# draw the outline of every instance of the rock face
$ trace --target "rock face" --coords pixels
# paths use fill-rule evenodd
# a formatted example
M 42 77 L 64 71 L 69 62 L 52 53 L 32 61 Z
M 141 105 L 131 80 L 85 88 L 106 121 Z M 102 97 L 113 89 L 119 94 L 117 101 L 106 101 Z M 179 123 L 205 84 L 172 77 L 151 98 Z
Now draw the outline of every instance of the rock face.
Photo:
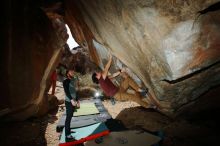
M 0 117 L 4 116 L 10 119 L 25 119 L 32 115 L 40 115 L 46 112 L 48 108 L 48 99 L 44 96 L 46 92 L 51 73 L 60 60 L 61 53 L 68 37 L 64 23 L 67 23 L 74 37 L 78 44 L 88 51 L 90 56 L 96 64 L 102 68 L 106 61 L 109 50 L 114 56 L 112 71 L 123 66 L 129 67 L 129 73 L 139 84 L 147 87 L 153 98 L 152 102 L 157 102 L 160 106 L 159 110 L 165 113 L 176 113 L 180 110 L 196 100 L 202 94 L 220 83 L 220 32 L 220 14 L 219 1 L 216 5 L 217 0 L 196 0 L 192 1 L 188 0 L 183 1 L 179 0 L 108 0 L 66 0 L 56 3 L 50 0 L 43 1 L 33 0 L 22 0 L 18 1 L 12 0 L 3 1 L 4 11 L 2 15 L 4 20 L 3 23 L 4 45 L 2 50 L 0 59 L 1 75 Z M 202 14 L 198 18 L 198 10 Z
M 98 67 L 95 63 L 91 61 L 90 57 L 90 53 L 89 55 L 88 50 L 79 46 L 74 48 L 71 51 L 70 49 L 67 44 L 66 46 L 65 44 L 65 50 L 63 51 L 62 56 L 59 63 L 64 66 L 68 69 L 72 68 L 73 69 L 77 72 L 81 74 L 81 75 L 90 74 L 94 72 Z M 62 74 L 61 76 L 63 76 Z
M 19 1 L 9 0 L 4 2 L 6 20 L 4 22 L 4 32 L 5 46 L 1 55 L 1 69 L 2 67 L 1 76 L 1 89 L 0 116 L 5 116 L 5 119 L 11 119 L 22 120 L 32 115 L 36 116 L 45 113 L 48 109 L 48 102 L 44 95 L 45 91 L 50 75 L 56 64 L 57 60 L 59 60 L 60 53 L 68 37 L 67 33 L 65 33 L 65 28 L 62 28 L 63 24 L 58 18 L 56 19 L 51 17 L 50 21 L 45 12 L 40 7 L 40 3 L 34 0 L 30 1 L 23 0 Z
M 218 2 L 215 0 L 200 0 L 190 1 L 170 0 L 160 1 L 152 0 L 148 1 L 142 0 L 113 1 L 105 0 L 80 0 L 74 1 L 70 0 L 66 0 L 65 5 L 66 9 L 65 13 L 67 22 L 70 26 L 71 32 L 75 33 L 75 39 L 88 44 L 93 42 L 93 46 L 87 45 L 90 50 L 96 48 L 92 55 L 97 64 L 102 67 L 102 63 L 106 58 L 108 50 L 124 64 L 130 68 L 132 72 L 138 76 L 153 96 L 155 101 L 161 105 L 161 111 L 171 113 L 179 110 L 196 99 L 202 94 L 214 86 L 220 84 L 220 66 L 219 62 L 220 58 L 220 12 L 219 4 L 216 6 L 210 6 Z M 198 17 L 198 11 L 203 14 Z M 97 52 L 98 55 L 93 55 Z

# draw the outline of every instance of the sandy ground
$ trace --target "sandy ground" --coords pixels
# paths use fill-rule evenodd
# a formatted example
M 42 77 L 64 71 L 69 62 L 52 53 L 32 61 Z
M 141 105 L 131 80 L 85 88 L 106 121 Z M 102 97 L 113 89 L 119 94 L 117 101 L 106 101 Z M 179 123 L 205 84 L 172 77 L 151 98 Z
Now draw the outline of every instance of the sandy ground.
M 219 120 L 217 120 L 218 112 L 210 115 L 210 112 L 206 113 L 198 114 L 190 118 L 186 116 L 174 119 L 171 119 L 164 115 L 163 115 L 156 111 L 151 109 L 145 109 L 141 107 L 137 104 L 129 101 L 125 102 L 121 102 L 117 101 L 113 106 L 109 100 L 104 100 L 103 103 L 106 108 L 112 116 L 114 118 L 122 121 L 125 126 L 130 129 L 142 129 L 153 132 L 156 131 L 163 131 L 165 135 L 165 140 L 162 144 L 162 146 L 207 146 L 207 145 L 211 146 L 219 140 L 220 136 L 216 129 L 219 129 Z M 1 133 L 0 138 L 0 146 L 4 145 L 7 146 L 55 146 L 59 144 L 59 133 L 56 132 L 56 126 L 58 121 L 60 117 L 64 111 L 64 105 L 62 104 L 56 109 L 50 112 L 46 115 L 42 117 L 38 118 L 32 118 L 22 122 L 18 122 L 3 124 L 0 125 L 0 129 Z M 62 84 L 58 82 L 55 95 L 60 100 L 64 99 L 64 94 Z

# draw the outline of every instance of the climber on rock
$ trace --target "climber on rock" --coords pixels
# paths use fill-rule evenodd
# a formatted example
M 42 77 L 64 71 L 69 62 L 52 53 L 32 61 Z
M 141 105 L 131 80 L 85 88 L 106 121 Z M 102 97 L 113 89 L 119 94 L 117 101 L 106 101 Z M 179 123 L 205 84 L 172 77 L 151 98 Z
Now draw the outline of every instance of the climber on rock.
M 155 106 L 151 104 L 150 104 L 145 100 L 146 101 L 142 100 L 147 97 L 147 92 L 148 92 L 145 88 L 145 90 L 139 87 L 135 81 L 127 74 L 125 69 L 123 68 L 117 72 L 113 74 L 111 75 L 113 76 L 108 76 L 108 72 L 111 65 L 112 60 L 112 56 L 110 54 L 109 60 L 106 65 L 103 71 L 101 71 L 101 70 L 94 73 L 93 72 L 92 78 L 93 82 L 100 85 L 101 88 L 107 96 L 113 97 L 117 100 L 122 101 L 130 100 L 135 102 L 146 108 L 155 108 Z M 120 75 L 124 78 L 124 79 L 118 88 L 116 85 L 110 80 L 113 78 L 119 75 Z M 130 87 L 135 90 L 135 94 L 133 94 L 127 93 L 127 89 Z

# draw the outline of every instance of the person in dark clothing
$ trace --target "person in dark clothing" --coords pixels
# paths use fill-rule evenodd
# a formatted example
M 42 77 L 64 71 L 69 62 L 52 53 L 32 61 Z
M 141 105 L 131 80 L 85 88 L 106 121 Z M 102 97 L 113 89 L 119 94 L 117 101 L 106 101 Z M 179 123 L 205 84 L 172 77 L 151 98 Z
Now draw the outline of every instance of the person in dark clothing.
M 55 93 L 56 86 L 57 76 L 57 69 L 52 72 L 50 83 L 52 88 L 51 96 L 52 95 L 56 94 Z
M 74 139 L 75 138 L 71 136 L 71 132 L 70 125 L 71 121 L 75 108 L 79 108 L 80 106 L 78 98 L 76 95 L 76 86 L 79 86 L 79 82 L 78 77 L 74 71 L 75 70 L 68 70 L 67 73 L 67 77 L 63 82 L 64 91 L 66 95 L 65 98 L 66 114 L 65 127 L 65 131 L 66 141 L 73 141 Z

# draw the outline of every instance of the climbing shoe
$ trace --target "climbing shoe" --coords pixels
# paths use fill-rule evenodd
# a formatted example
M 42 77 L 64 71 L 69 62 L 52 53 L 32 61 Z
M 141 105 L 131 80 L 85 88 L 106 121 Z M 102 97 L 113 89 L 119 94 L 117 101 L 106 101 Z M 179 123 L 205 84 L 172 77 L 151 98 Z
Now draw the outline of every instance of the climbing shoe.
M 76 140 L 72 135 L 67 135 L 65 138 L 67 143 L 68 142 L 75 141 Z

